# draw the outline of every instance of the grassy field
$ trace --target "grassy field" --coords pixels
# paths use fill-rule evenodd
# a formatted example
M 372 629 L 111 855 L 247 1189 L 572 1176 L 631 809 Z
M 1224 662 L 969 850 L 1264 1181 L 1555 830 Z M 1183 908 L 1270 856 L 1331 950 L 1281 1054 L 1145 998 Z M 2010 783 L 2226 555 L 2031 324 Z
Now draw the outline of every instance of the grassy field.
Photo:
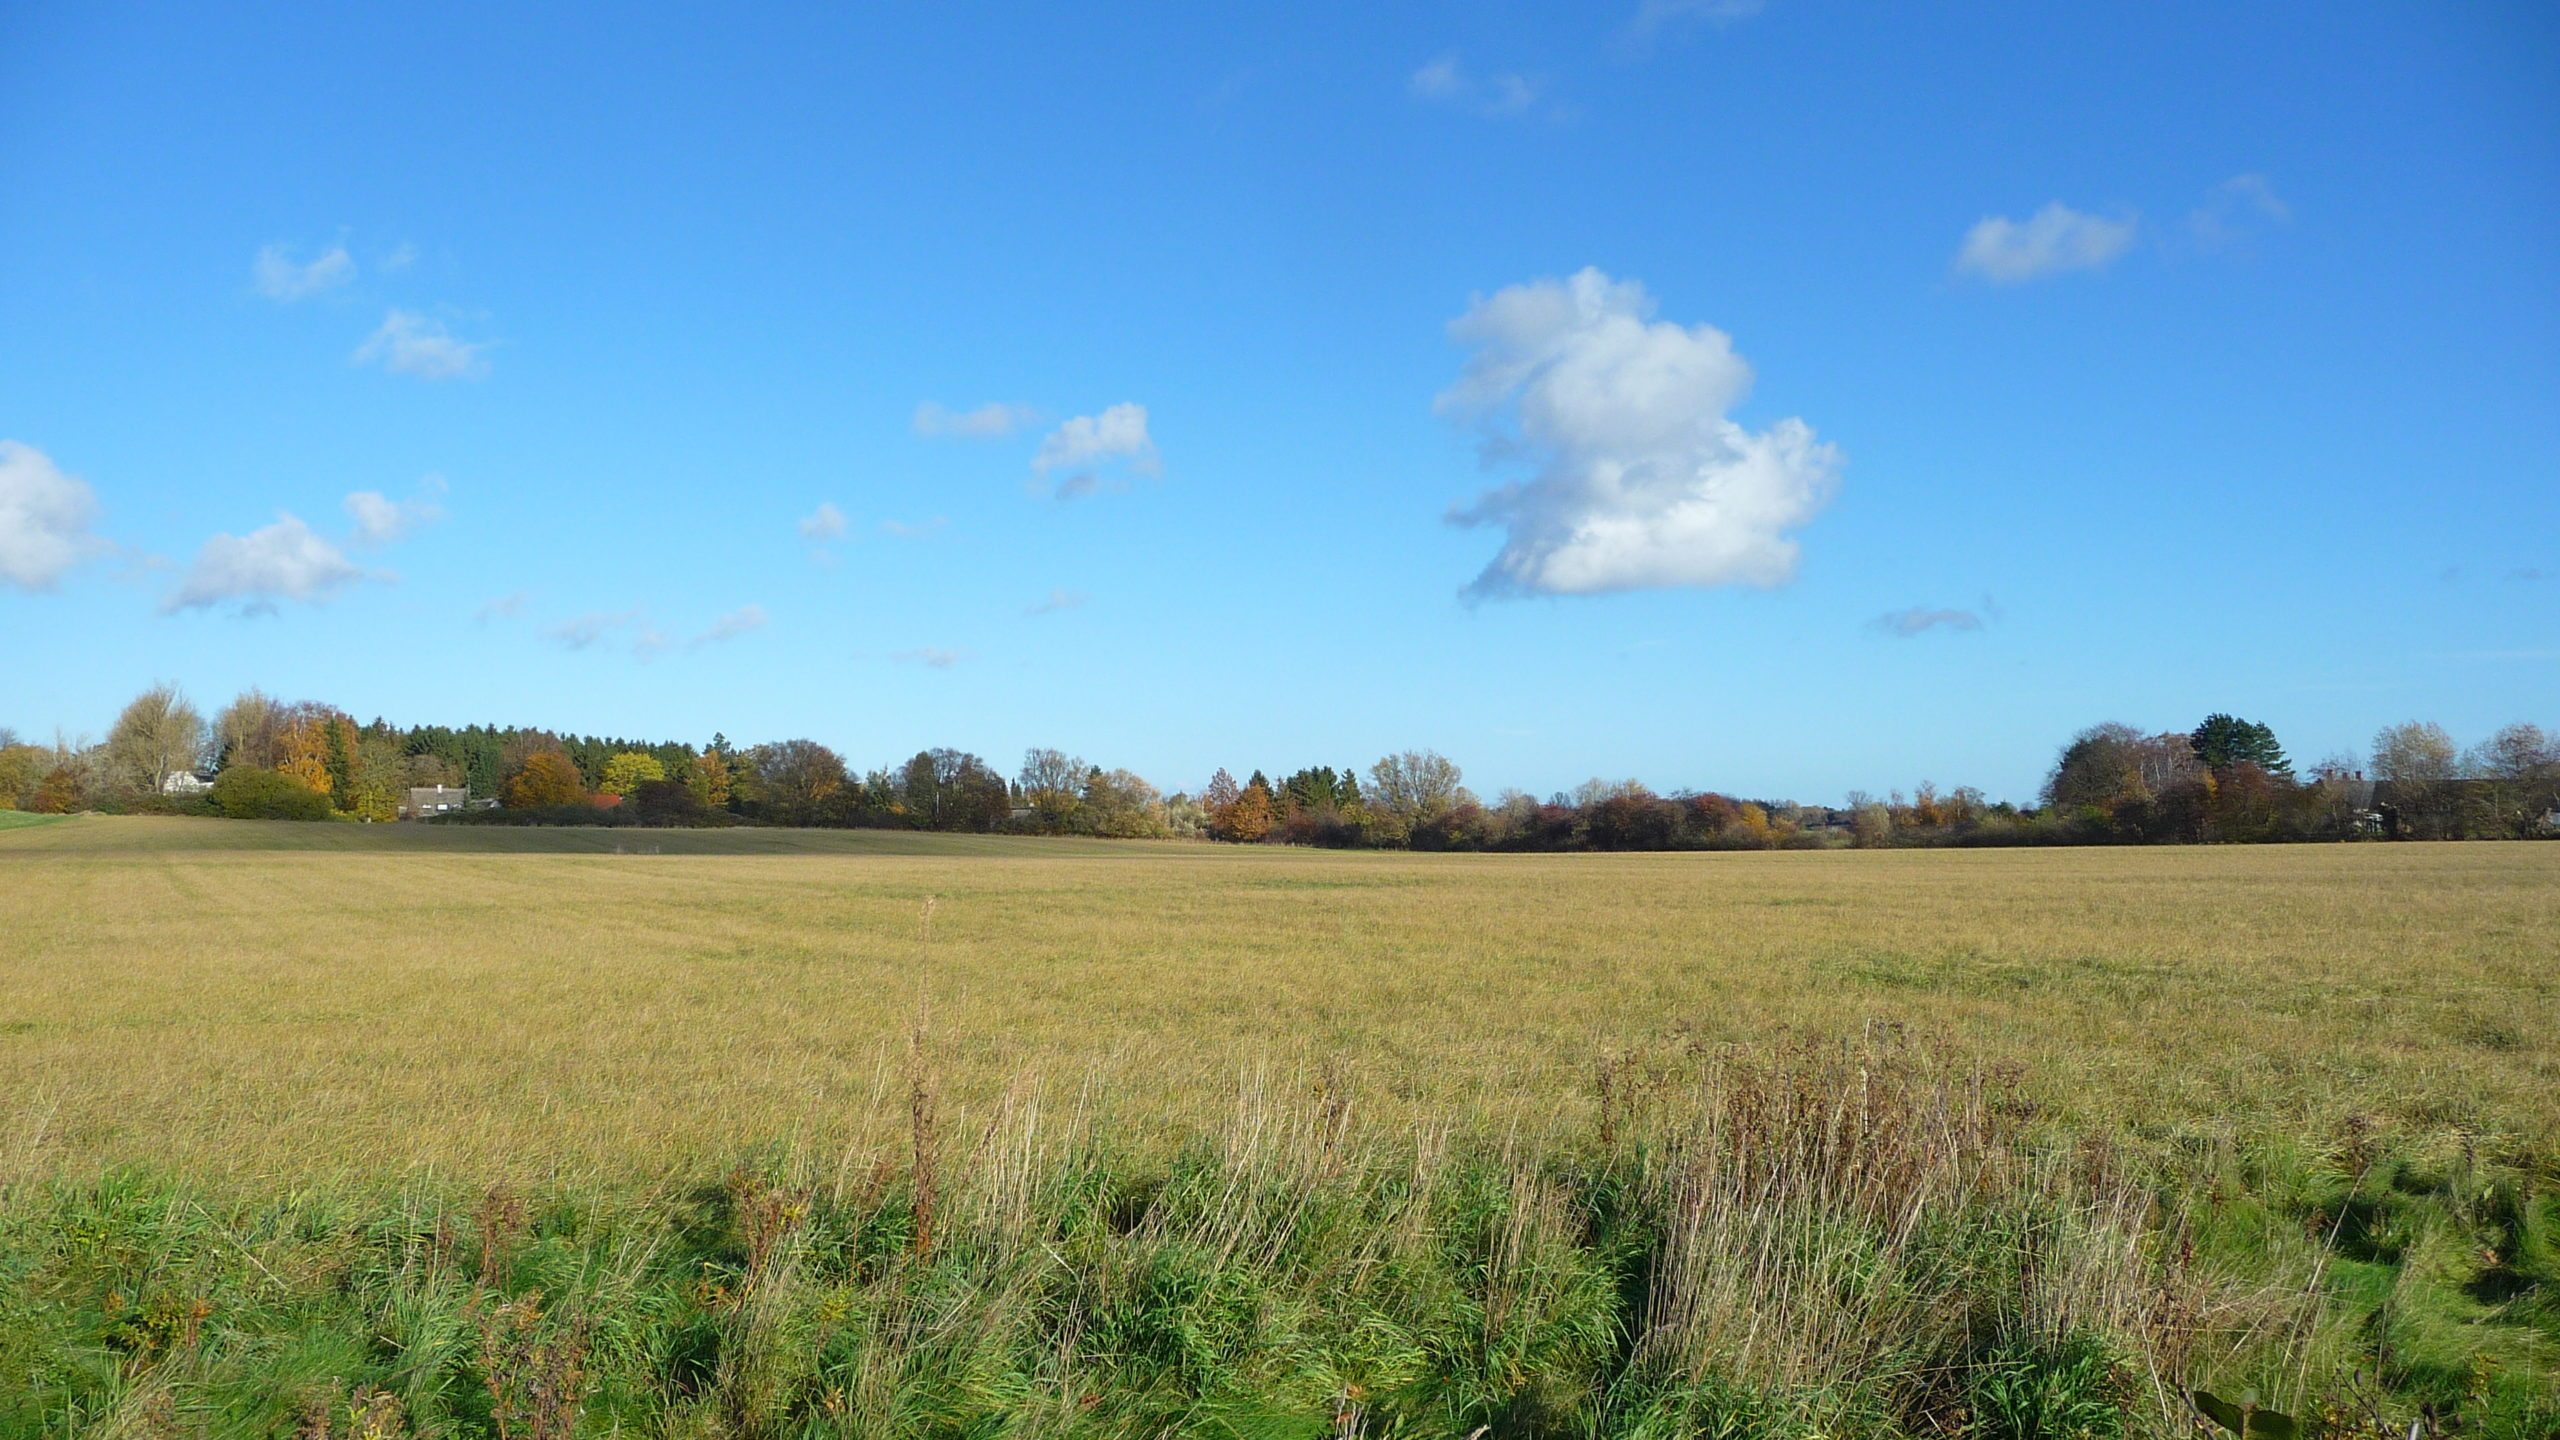
M 378 1375 L 422 1433 L 486 1434 L 506 1415 L 504 1298 L 582 1292 L 593 1396 L 583 1424 L 697 1434 L 1575 1434 L 2129 1434 L 2178 1429 L 2177 1381 L 2244 1374 L 2290 1405 L 2343 1404 L 2370 1367 L 2376 1416 L 2469 1405 L 2477 1433 L 2536 1435 L 2559 1360 L 2560 844 L 1569 856 L 1435 856 L 843 832 L 645 832 L 313 825 L 87 817 L 0 832 L 0 1183 L 66 1336 L 127 1334 L 110 1382 L 57 1377 L 19 1426 L 289 1434 L 316 1376 Z M 366 1358 L 219 1369 L 179 1300 L 136 1342 L 145 1271 L 259 1278 L 224 1243 L 272 1275 L 326 1250 L 340 1297 L 443 1284 L 453 1329 L 449 1372 Z M 1851 1356 L 1837 1319 L 1802 1318 L 1788 1361 L 1654 1314 L 1714 1176 L 1769 1174 L 1733 1202 L 1726 1241 L 1787 1251 L 1905 1206 L 1853 1269 L 1903 1308 L 1856 1312 L 1874 1350 L 1823 1372 L 1807 1355 Z M 1153 1331 L 1091 1359 L 1098 1275 L 1143 1238 L 1150 1286 L 1169 1253 L 1214 1255 L 1257 1319 L 1211 1365 Z M 1350 1271 L 1449 1267 L 1452 1305 L 1533 1254 L 1555 1335 L 1481 1374 L 1449 1359 L 1502 1329 L 1426 1306 L 1320 1342 Z M 688 1296 L 723 1359 L 690 1383 L 659 1330 L 607 1367 L 598 1286 L 648 1282 Z M 981 1254 L 946 1323 L 997 1292 L 1022 1301 L 997 1383 L 910 1333 L 958 1253 Z M 1978 1271 L 1929 1262 L 2045 1213 L 2068 1218 L 2086 1294 L 2038 1302 L 2040 1240 L 1993 1248 Z M 1362 1213 L 1313 1272 L 1282 1262 L 1325 1206 Z M 62 1259 L 60 1235 L 131 1223 L 131 1263 Z M 2022 1351 L 1949 1338 L 1915 1318 L 1973 1305 Z M 1112 1385 L 1088 1405 L 1041 1356 L 1063 1344 Z M 842 1262 L 775 1280 L 776 1233 Z M 1637 1333 L 1685 1336 L 1690 1369 L 1651 1370 Z M 2082 1335 L 2119 1379 L 2060 1389 Z M 474 1199 L 493 1185 L 556 1207 L 520 1223 Z M 1758 1269 L 1714 1292 L 1747 1309 L 1781 1304 Z M 866 1295 L 906 1318 L 896 1346 L 854 1322 Z M 920 1243 L 937 1206 L 984 1254 Z M 1271 1360 L 1276 1314 L 1326 1361 Z M 806 1363 L 787 1384 L 747 1362 L 786 1351 L 784 1326 Z M 1428 1360 L 1344 1359 L 1390 1331 Z M 1107 1151 L 1127 1193 L 1068 1183 Z M 2158 1315 L 2189 1305 L 2236 1321 L 2178 1330 Z M 2090 1394 L 2115 1421 L 2055 1419 Z M 900 1380 L 862 1368 L 931 1352 Z M 666 1231 L 676 1195 L 710 1208 Z M 448 1232 L 450 1273 L 417 1268 Z M 319 1408 L 359 1425 L 352 1389 Z M 1907 1133 L 1965 1137 L 1905 1153 Z
M 1601 1059 L 1684 1045 L 1905 1025 L 2026 1070 L 2051 1104 L 2153 1131 L 2331 1133 L 2350 1117 L 2548 1151 L 2560 1125 L 2560 845 L 1468 857 L 809 831 L 639 833 L 94 818 L 0 835 L 0 1086 L 41 1123 L 15 1133 L 13 1164 L 79 1168 L 129 1161 L 282 1181 L 427 1164 L 472 1178 L 566 1167 L 611 1175 L 720 1162 L 779 1139 L 827 1149 L 871 1138 L 875 1093 L 891 1094 L 920 1002 L 953 1094 L 980 1100 L 1029 1075 L 1068 1085 L 1099 1075 L 1122 1103 L 1196 1119 L 1253 1070 L 1332 1071 L 1372 1109 L 1510 1119 L 1586 1112 Z

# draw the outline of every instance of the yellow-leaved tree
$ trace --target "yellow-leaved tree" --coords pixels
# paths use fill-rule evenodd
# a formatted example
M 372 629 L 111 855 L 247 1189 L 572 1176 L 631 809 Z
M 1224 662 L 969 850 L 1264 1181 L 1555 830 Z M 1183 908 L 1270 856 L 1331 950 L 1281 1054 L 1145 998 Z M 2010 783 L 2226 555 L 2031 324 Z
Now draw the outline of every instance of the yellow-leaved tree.
M 329 747 L 332 717 L 324 714 L 309 714 L 297 718 L 283 733 L 277 770 L 298 780 L 315 793 L 330 794 L 334 781 L 329 759 Z
M 642 784 L 666 779 L 664 767 L 656 757 L 647 753 L 625 751 L 615 754 L 606 762 L 598 788 L 599 793 L 627 797 Z
M 691 761 L 685 782 L 703 802 L 706 808 L 714 810 L 725 809 L 729 801 L 731 789 L 729 764 L 717 748 L 707 748 Z

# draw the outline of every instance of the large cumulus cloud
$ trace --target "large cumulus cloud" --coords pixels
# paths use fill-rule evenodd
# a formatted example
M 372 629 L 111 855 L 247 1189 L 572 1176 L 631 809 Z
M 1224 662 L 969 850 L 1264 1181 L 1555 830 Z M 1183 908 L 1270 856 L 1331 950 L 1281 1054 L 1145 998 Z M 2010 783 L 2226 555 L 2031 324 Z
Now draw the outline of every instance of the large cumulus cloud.
M 1656 319 L 1654 301 L 1641 284 L 1586 269 L 1569 278 L 1516 285 L 1479 299 L 1449 327 L 1452 338 L 1472 349 L 1462 377 L 1437 401 L 1440 414 L 1482 429 L 1488 461 L 1531 465 L 1532 477 L 1498 487 L 1450 513 L 1455 523 L 1503 527 L 1507 542 L 1466 591 L 1470 597 L 1592 593 L 1651 588 L 1782 585 L 1796 574 L 1800 549 L 1791 534 L 1811 520 L 1835 491 L 1841 456 L 1799 419 L 1785 419 L 1755 433 L 1727 418 L 1749 389 L 1753 373 L 1722 331 Z

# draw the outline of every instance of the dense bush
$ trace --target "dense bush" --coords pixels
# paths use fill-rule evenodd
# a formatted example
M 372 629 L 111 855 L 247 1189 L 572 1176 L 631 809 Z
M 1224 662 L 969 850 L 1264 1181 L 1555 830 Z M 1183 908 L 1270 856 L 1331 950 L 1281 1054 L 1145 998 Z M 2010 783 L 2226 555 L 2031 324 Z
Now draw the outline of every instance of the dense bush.
M 217 776 L 211 792 L 212 808 L 220 815 L 235 819 L 277 819 L 311 821 L 328 820 L 333 813 L 327 798 L 292 776 L 254 766 L 241 765 L 227 768 Z
M 678 827 L 699 826 L 711 823 L 711 813 L 702 798 L 686 785 L 677 781 L 661 779 L 639 783 L 622 808 L 630 810 L 639 824 L 656 827 Z

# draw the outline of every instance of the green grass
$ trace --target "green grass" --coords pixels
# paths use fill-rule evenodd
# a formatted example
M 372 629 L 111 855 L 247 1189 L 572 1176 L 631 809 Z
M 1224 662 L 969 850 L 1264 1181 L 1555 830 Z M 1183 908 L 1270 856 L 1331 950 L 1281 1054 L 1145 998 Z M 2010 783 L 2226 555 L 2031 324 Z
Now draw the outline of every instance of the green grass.
M 34 828 L 59 822 L 67 817 L 51 815 L 44 815 L 8 809 L 0 809 L 0 833 Z
M 420 1435 L 495 1435 L 493 1408 L 578 1350 L 581 1435 L 1297 1435 L 2162 1436 L 2187 1433 L 2177 1386 L 2249 1392 L 2333 1426 L 2458 1415 L 2464 1434 L 2542 1440 L 2560 1427 L 2560 846 L 2470 845 L 1642 856 L 1424 856 L 850 832 L 463 829 L 75 817 L 0 838 L 0 1434 L 254 1435 L 359 1433 L 380 1389 Z

